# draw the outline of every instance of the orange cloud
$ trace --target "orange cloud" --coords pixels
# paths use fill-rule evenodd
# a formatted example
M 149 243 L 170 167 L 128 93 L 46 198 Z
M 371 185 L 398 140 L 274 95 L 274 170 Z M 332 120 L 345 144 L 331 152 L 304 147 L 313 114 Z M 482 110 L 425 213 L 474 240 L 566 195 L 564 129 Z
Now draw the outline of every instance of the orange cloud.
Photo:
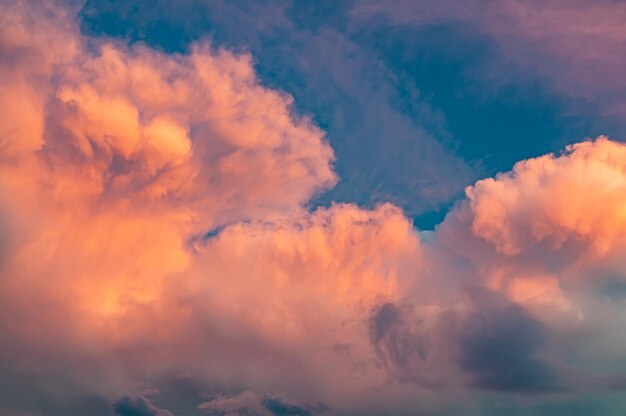
M 169 55 L 140 46 L 132 47 L 106 41 L 89 41 L 80 35 L 70 12 L 47 2 L 36 8 L 24 1 L 5 6 L 1 20 L 3 58 L 1 72 L 0 116 L 0 186 L 3 208 L 11 223 L 14 243 L 9 269 L 19 271 L 20 280 L 6 283 L 47 293 L 70 293 L 91 309 L 110 312 L 125 299 L 141 301 L 153 299 L 165 275 L 183 270 L 190 259 L 184 244 L 195 232 L 234 221 L 280 215 L 296 210 L 314 194 L 336 182 L 331 166 L 334 156 L 321 131 L 307 119 L 292 115 L 290 97 L 259 85 L 249 55 L 237 55 L 197 43 L 188 55 Z
M 238 397 L 256 406 L 263 396 L 277 391 L 344 404 L 386 384 L 385 394 L 404 395 L 408 390 L 388 382 L 413 383 L 432 389 L 464 386 L 471 370 L 482 376 L 475 385 L 499 387 L 489 379 L 511 381 L 482 355 L 483 338 L 493 341 L 486 348 L 516 346 L 508 327 L 516 324 L 531 335 L 544 329 L 537 321 L 547 308 L 575 311 L 570 276 L 585 274 L 584 266 L 623 254 L 626 230 L 626 146 L 603 138 L 570 146 L 563 155 L 548 155 L 518 163 L 511 172 L 481 181 L 466 190 L 467 197 L 424 242 L 401 210 L 387 203 L 370 210 L 343 203 L 308 211 L 304 205 L 313 195 L 337 182 L 331 166 L 334 156 L 321 131 L 310 120 L 293 115 L 291 96 L 260 86 L 249 55 L 236 54 L 199 42 L 186 54 L 168 54 L 140 46 L 81 37 L 70 12 L 46 3 L 39 8 L 16 2 L 0 16 L 2 59 L 0 70 L 0 223 L 5 231 L 0 242 L 0 302 L 1 328 L 7 339 L 0 347 L 13 353 L 20 367 L 67 378 L 72 388 L 120 394 L 164 372 L 188 372 L 209 382 L 258 392 Z M 544 346 L 543 335 L 512 355 L 522 358 L 518 371 L 535 361 Z M 234 404 L 224 398 L 204 403 L 206 409 Z M 463 301 L 467 286 L 479 294 Z M 460 345 L 449 345 L 456 335 Z
M 47 3 L 38 9 L 24 2 L 9 5 L 0 18 L 3 43 L 2 78 L 0 162 L 0 220 L 9 225 L 0 281 L 0 311 L 13 319 L 1 323 L 18 354 L 49 372 L 57 365 L 73 368 L 64 375 L 83 388 L 126 388 L 139 375 L 164 370 L 201 369 L 201 376 L 234 381 L 238 374 L 248 374 L 252 380 L 271 374 L 280 355 L 286 362 L 274 375 L 300 383 L 312 383 L 329 393 L 352 378 L 356 366 L 371 367 L 373 380 L 381 381 L 381 372 L 370 363 L 373 358 L 362 317 L 376 301 L 397 299 L 414 277 L 420 249 L 419 239 L 401 210 L 387 204 L 368 211 L 349 205 L 338 205 L 308 213 L 302 206 L 315 194 L 337 181 L 331 166 L 334 156 L 321 131 L 310 120 L 293 115 L 291 97 L 259 85 L 249 56 L 214 49 L 207 43 L 194 44 L 189 54 L 170 55 L 141 46 L 81 37 L 70 12 Z M 99 380 L 85 380 L 81 360 L 99 369 Z M 316 357 L 298 379 L 287 364 L 302 365 L 310 357 Z M 222 366 L 206 365 L 209 358 L 225 355 L 229 359 Z M 203 235 L 213 228 L 223 228 L 220 234 L 207 240 Z
M 416 277 L 419 261 L 420 243 L 410 223 L 397 208 L 385 204 L 370 212 L 351 205 L 336 205 L 329 208 L 280 220 L 237 224 L 227 227 L 216 236 L 197 244 L 194 264 L 182 274 L 173 276 L 168 287 L 169 298 L 177 299 L 177 312 L 206 328 L 190 330 L 199 354 L 224 355 L 246 365 L 238 366 L 255 388 L 263 390 L 273 383 L 278 383 L 282 391 L 301 388 L 305 385 L 325 396 L 339 395 L 379 383 L 385 378 L 380 369 L 373 365 L 374 360 L 363 320 L 375 303 L 398 300 Z M 219 378 L 220 372 L 214 365 L 206 371 Z M 231 380 L 232 375 L 220 374 L 227 380 Z M 293 371 L 294 365 L 300 368 L 296 376 Z M 247 340 L 237 344 L 236 339 Z
M 252 327 L 268 332 L 271 338 L 299 339 L 308 333 L 317 334 L 309 326 L 333 326 L 380 299 L 396 299 L 412 281 L 416 271 L 419 251 L 419 241 L 411 225 L 400 210 L 390 205 L 384 205 L 372 211 L 363 210 L 351 205 L 336 205 L 327 209 L 320 209 L 312 213 L 274 222 L 260 222 L 236 224 L 227 228 L 198 248 L 197 258 L 198 262 L 182 285 L 190 296 L 203 296 L 222 311 L 228 310 L 253 324 Z
M 456 257 L 450 262 L 468 261 L 474 269 L 472 274 L 490 288 L 504 293 L 515 301 L 533 308 L 548 306 L 580 315 L 580 310 L 576 303 L 585 291 L 591 290 L 609 276 L 619 276 L 624 270 L 621 260 L 626 250 L 626 145 L 602 137 L 595 140 L 571 145 L 560 155 L 551 154 L 518 162 L 511 172 L 499 174 L 494 178 L 485 179 L 466 189 L 467 198 L 450 214 L 437 230 L 435 246 L 441 244 Z
M 517 163 L 512 172 L 498 175 L 495 179 L 486 179 L 467 189 L 468 207 L 472 216 L 472 233 L 495 246 L 498 252 L 507 255 L 517 255 L 534 247 L 538 244 L 545 243 L 547 248 L 557 250 L 569 243 L 580 243 L 584 245 L 584 253 L 602 255 L 613 247 L 622 243 L 626 227 L 626 146 L 601 137 L 595 141 L 585 142 L 569 146 L 566 153 L 560 156 L 548 155 Z

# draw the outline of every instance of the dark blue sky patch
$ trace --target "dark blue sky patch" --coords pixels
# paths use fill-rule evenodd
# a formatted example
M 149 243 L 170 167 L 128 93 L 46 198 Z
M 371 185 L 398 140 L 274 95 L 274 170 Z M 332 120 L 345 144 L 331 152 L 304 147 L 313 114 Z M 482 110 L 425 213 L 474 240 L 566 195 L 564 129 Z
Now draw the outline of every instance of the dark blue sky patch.
M 456 201 L 454 201 L 447 204 L 443 204 L 441 207 L 432 210 L 428 210 L 413 216 L 412 221 L 415 228 L 422 231 L 433 230 L 437 224 L 440 224 L 448 213 L 453 208 Z
M 498 49 L 493 42 L 476 28 L 461 22 L 448 22 L 417 27 L 397 26 L 363 29 L 358 35 L 373 45 L 379 52 L 387 66 L 398 76 L 398 90 L 402 91 L 406 85 L 414 84 L 420 92 L 445 118 L 445 125 L 459 154 L 466 160 L 480 162 L 487 174 L 508 170 L 517 161 L 559 149 L 563 145 L 562 138 L 570 128 L 562 117 L 561 101 L 545 93 L 539 81 L 525 81 L 519 84 L 510 83 L 497 87 L 488 79 L 482 76 L 492 62 L 501 60 Z M 410 109 L 414 101 L 410 94 L 404 93 L 401 102 L 408 114 L 416 115 L 419 111 Z M 503 66 L 500 78 L 507 79 L 511 77 Z
M 153 47 L 169 52 L 183 52 L 187 51 L 189 43 L 197 39 L 210 28 L 210 22 L 206 19 L 205 8 L 200 7 L 200 2 L 188 1 L 176 3 L 165 1 L 148 2 L 143 0 L 122 2 L 111 0 L 87 0 L 83 6 L 79 14 L 82 32 L 92 36 L 108 36 L 126 39 L 131 42 L 141 41 Z

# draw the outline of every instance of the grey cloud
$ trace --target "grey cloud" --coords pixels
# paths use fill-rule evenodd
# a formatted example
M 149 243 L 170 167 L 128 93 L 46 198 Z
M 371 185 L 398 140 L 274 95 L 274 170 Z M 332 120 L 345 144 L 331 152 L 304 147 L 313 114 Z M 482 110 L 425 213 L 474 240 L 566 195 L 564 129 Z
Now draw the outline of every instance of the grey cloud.
M 133 396 L 126 396 L 114 402 L 113 407 L 116 415 L 121 416 L 173 416 L 172 413 L 167 410 L 160 409 L 155 406 L 146 398 L 139 396 L 131 397 Z
M 541 355 L 547 350 L 547 342 L 550 335 L 548 329 L 535 319 L 522 307 L 483 289 L 473 289 L 467 292 L 469 300 L 463 308 L 449 308 L 429 318 L 420 316 L 410 307 L 403 307 L 390 303 L 380 306 L 372 315 L 369 322 L 370 339 L 383 363 L 400 382 L 409 382 L 432 388 L 443 387 L 442 379 L 451 380 L 450 375 L 444 377 L 451 363 L 456 370 L 458 380 L 467 379 L 470 386 L 486 390 L 531 393 L 547 393 L 561 388 L 558 375 L 553 364 Z
M 264 395 L 248 390 L 236 394 L 226 395 L 222 394 L 218 395 L 213 399 L 199 405 L 199 409 L 203 410 L 209 414 L 216 415 L 240 415 L 263 416 L 311 416 L 327 414 L 330 409 L 322 403 L 308 403 L 299 401 L 279 395 Z
M 503 391 L 532 392 L 549 392 L 555 390 L 558 386 L 557 378 L 548 362 L 541 358 L 540 354 L 548 337 L 548 331 L 518 304 L 503 302 L 503 305 L 480 305 L 474 310 L 465 315 L 453 312 L 446 314 L 444 318 L 452 341 L 458 348 L 458 361 L 461 368 L 471 376 L 473 385 L 480 388 Z

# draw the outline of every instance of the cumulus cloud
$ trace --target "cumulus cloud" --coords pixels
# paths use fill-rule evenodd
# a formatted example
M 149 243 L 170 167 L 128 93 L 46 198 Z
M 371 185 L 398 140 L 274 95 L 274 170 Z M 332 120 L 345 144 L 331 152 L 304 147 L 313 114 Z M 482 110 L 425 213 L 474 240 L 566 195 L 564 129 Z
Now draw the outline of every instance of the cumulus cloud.
M 503 290 L 513 299 L 524 304 L 552 304 L 563 309 L 573 309 L 562 290 L 575 286 L 601 283 L 607 274 L 619 275 L 623 267 L 619 261 L 626 248 L 624 206 L 626 148 L 623 144 L 602 138 L 571 145 L 560 155 L 551 154 L 520 162 L 510 172 L 480 181 L 466 190 L 467 198 L 452 211 L 438 229 L 437 238 L 439 242 L 475 266 L 489 286 Z
M 143 308 L 130 308 L 128 314 L 112 321 L 119 330 L 119 343 L 127 349 L 124 359 L 147 368 L 180 369 L 191 372 L 200 370 L 208 378 L 230 386 L 244 378 L 249 387 L 261 392 L 282 392 L 299 397 L 324 399 L 356 393 L 367 386 L 374 386 L 386 377 L 384 372 L 376 366 L 362 318 L 372 306 L 384 300 L 395 301 L 416 278 L 420 247 L 418 236 L 400 210 L 385 204 L 370 212 L 351 205 L 336 205 L 329 208 L 273 221 L 262 221 L 234 224 L 223 229 L 218 234 L 200 238 L 193 243 L 193 260 L 189 267 L 167 279 L 159 303 Z M 141 346 L 149 339 L 155 343 L 155 348 L 146 349 Z M 177 356 L 173 362 L 160 362 L 163 356 Z M 357 380 L 352 379 L 356 370 L 360 375 Z M 129 320 L 138 324 L 129 326 Z
M 192 232 L 232 222 L 283 214 L 300 208 L 314 193 L 334 183 L 333 155 L 321 132 L 310 121 L 292 114 L 290 97 L 263 87 L 256 80 L 250 57 L 212 48 L 208 43 L 197 44 L 188 55 L 169 55 L 140 46 L 129 48 L 122 44 L 80 37 L 71 12 L 48 1 L 39 6 L 26 2 L 11 2 L 4 7 L 1 24 L 3 48 L 2 73 L 4 92 L 1 99 L 8 110 L 2 113 L 2 198 L 3 212 L 11 218 L 11 239 L 19 240 L 7 267 L 21 275 L 21 290 L 33 289 L 48 294 L 62 290 L 84 300 L 89 294 L 95 295 L 86 302 L 97 309 L 110 310 L 125 297 L 143 301 L 153 296 L 163 276 L 183 269 L 190 258 L 183 247 Z M 53 279 L 40 279 L 41 274 L 54 275 Z
M 4 348 L 42 372 L 41 379 L 65 378 L 71 390 L 95 389 L 104 394 L 126 391 L 139 379 L 167 370 L 200 370 L 202 377 L 232 383 L 242 378 L 249 384 L 270 388 L 267 379 L 275 377 L 277 390 L 330 390 L 344 383 L 337 366 L 348 374 L 359 366 L 369 374 L 363 384 L 372 384 L 382 376 L 372 360 L 365 332 L 358 324 L 360 312 L 381 298 L 395 299 L 413 276 L 420 240 L 400 210 L 387 204 L 369 212 L 347 204 L 307 213 L 301 206 L 316 192 L 333 184 L 332 153 L 321 132 L 308 120 L 292 114 L 290 97 L 263 87 L 257 82 L 249 55 L 237 55 L 199 42 L 187 55 L 169 55 L 147 48 L 80 36 L 70 11 L 50 2 L 38 8 L 27 2 L 9 3 L 2 18 L 3 73 L 20 81 L 5 83 L 11 93 L 2 97 L 28 103 L 28 113 L 40 123 L 15 122 L 14 113 L 3 113 L 2 125 L 9 129 L 2 137 L 2 205 L 11 228 L 2 272 L 3 310 L 14 318 L 3 322 L 3 329 L 10 337 Z M 294 375 L 289 364 L 302 363 L 312 355 L 316 359 Z M 144 405 L 146 401 L 129 399 L 118 404 Z M 213 357 L 228 357 L 216 366 Z M 102 375 L 96 380 L 89 376 L 92 370 Z
M 293 112 L 291 97 L 258 84 L 250 56 L 214 48 L 207 42 L 196 44 L 188 54 L 169 55 L 140 45 L 130 47 L 118 42 L 81 36 L 72 10 L 53 2 L 5 2 L 0 20 L 2 91 L 0 125 L 0 201 L 4 231 L 2 242 L 2 314 L 13 318 L 1 323 L 10 340 L 5 347 L 29 362 L 28 366 L 46 367 L 48 356 L 58 354 L 72 361 L 71 354 L 99 355 L 111 346 L 124 350 L 117 327 L 128 309 L 161 305 L 166 277 L 186 270 L 194 255 L 189 243 L 206 230 L 242 220 L 268 219 L 302 211 L 302 206 L 311 196 L 337 181 L 331 167 L 334 158 L 321 130 Z M 123 333 L 141 332 L 142 322 L 134 322 Z M 73 370 L 83 371 L 74 359 Z
M 561 154 L 520 161 L 511 172 L 477 182 L 432 234 L 419 233 L 400 209 L 386 203 L 369 210 L 345 203 L 309 211 L 304 204 L 317 192 L 337 181 L 332 170 L 333 155 L 321 131 L 308 120 L 293 113 L 290 97 L 259 85 L 249 56 L 216 49 L 204 41 L 194 45 L 188 54 L 172 54 L 79 35 L 71 11 L 49 2 L 38 8 L 27 2 L 8 3 L 0 19 L 2 95 L 0 158 L 0 224 L 7 227 L 0 244 L 0 304 L 1 320 L 0 363 L 9 374 L 29 380 L 52 401 L 95 392 L 101 397 L 123 397 L 112 404 L 117 415 L 172 415 L 178 411 L 160 409 L 143 396 L 160 376 L 191 375 L 207 393 L 197 411 L 221 414 L 312 414 L 387 410 L 390 399 L 401 398 L 395 413 L 415 413 L 417 392 L 442 401 L 447 393 L 477 389 L 515 393 L 544 393 L 581 387 L 595 369 L 578 369 L 582 359 L 594 364 L 594 351 L 576 338 L 591 325 L 608 333 L 611 327 L 596 325 L 621 308 L 617 302 L 604 303 L 592 282 L 594 274 L 611 272 L 612 281 L 624 280 L 626 147 L 604 138 L 572 145 Z M 606 355 L 620 358 L 619 340 L 612 339 Z M 576 351 L 566 350 L 571 340 L 582 347 Z M 10 409 L 10 397 L 0 404 Z
M 569 146 L 563 155 L 549 155 L 521 162 L 515 165 L 512 172 L 478 182 L 466 191 L 472 218 L 471 229 L 474 234 L 494 246 L 498 252 L 507 255 L 517 255 L 537 248 L 559 250 L 570 244 L 580 243 L 582 251 L 576 254 L 604 255 L 612 248 L 621 244 L 626 228 L 626 192 L 626 145 L 600 138 L 593 142 L 585 142 Z
M 314 8 L 307 4 L 261 0 L 253 3 L 207 2 L 195 0 L 182 0 L 175 5 L 162 2 L 155 8 L 149 1 L 135 0 L 131 6 L 108 0 L 88 1 L 81 11 L 82 28 L 88 32 L 107 33 L 117 36 L 125 32 L 132 40 L 143 39 L 150 44 L 170 50 L 186 49 L 190 40 L 209 35 L 217 41 L 234 48 L 248 50 L 257 58 L 257 67 L 262 77 L 295 95 L 298 108 L 310 111 L 323 126 L 337 156 L 335 168 L 341 179 L 337 185 L 313 200 L 313 204 L 329 205 L 333 202 L 352 202 L 373 207 L 378 203 L 391 202 L 399 205 L 411 215 L 435 208 L 461 193 L 469 177 L 476 177 L 475 167 L 467 164 L 457 155 L 441 114 L 413 86 L 402 92 L 397 90 L 399 80 L 393 69 L 386 67 L 365 39 L 358 40 L 336 23 L 343 18 L 346 2 L 340 1 L 330 7 Z M 167 26 L 168 36 L 152 36 L 156 27 Z M 410 112 L 398 105 L 405 96 L 410 96 Z M 380 64 L 371 65 L 374 59 Z
M 334 157 L 321 132 L 305 118 L 295 118 L 290 109 L 291 97 L 259 86 L 249 56 L 214 49 L 207 43 L 196 44 L 189 55 L 168 55 L 140 46 L 131 48 L 107 41 L 93 41 L 80 37 L 72 20 L 48 3 L 41 9 L 19 3 L 6 8 L 2 24 L 4 48 L 3 77 L 11 93 L 2 95 L 7 105 L 17 113 L 37 118 L 37 123 L 23 122 L 11 112 L 3 113 L 2 125 L 10 129 L 3 136 L 4 157 L 37 170 L 42 179 L 61 181 L 87 200 L 105 197 L 117 200 L 133 196 L 148 201 L 168 199 L 173 203 L 183 201 L 207 212 L 205 221 L 220 222 L 269 214 L 304 202 L 315 192 L 334 183 L 335 177 L 329 165 Z M 53 200 L 73 197 L 58 183 L 54 183 Z M 37 22 L 33 32 L 24 32 L 28 20 Z M 28 103 L 28 111 L 21 111 L 19 104 Z M 50 18 L 46 13 L 62 15 Z

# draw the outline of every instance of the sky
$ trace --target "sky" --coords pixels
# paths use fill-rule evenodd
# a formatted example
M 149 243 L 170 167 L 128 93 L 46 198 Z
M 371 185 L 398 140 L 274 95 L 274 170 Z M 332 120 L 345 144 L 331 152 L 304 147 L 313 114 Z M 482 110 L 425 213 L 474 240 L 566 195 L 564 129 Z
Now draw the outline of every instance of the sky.
M 626 62 L 626 3 L 613 0 L 346 0 L 326 1 L 130 0 L 0 0 L 0 416 L 183 416 L 520 415 L 622 415 L 626 407 Z

